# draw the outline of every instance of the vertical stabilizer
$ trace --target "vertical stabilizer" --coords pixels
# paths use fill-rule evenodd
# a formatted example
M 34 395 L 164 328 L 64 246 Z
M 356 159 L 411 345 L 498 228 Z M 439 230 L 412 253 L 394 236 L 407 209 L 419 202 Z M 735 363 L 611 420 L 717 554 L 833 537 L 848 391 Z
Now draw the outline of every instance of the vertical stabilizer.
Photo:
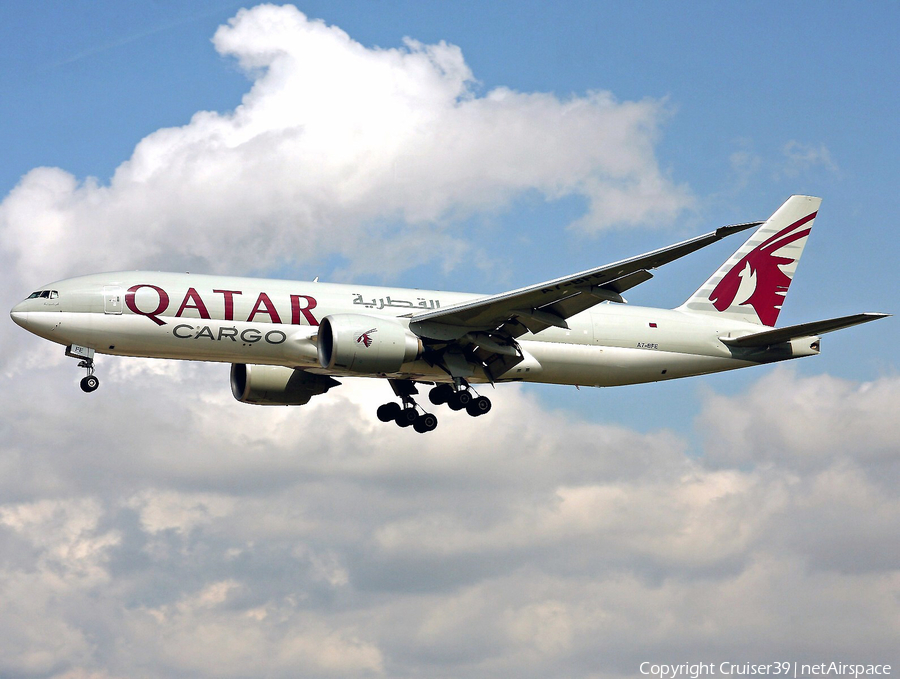
M 774 327 L 821 202 L 820 198 L 794 195 L 790 197 L 679 309 L 687 311 L 725 316 L 770 327 Z

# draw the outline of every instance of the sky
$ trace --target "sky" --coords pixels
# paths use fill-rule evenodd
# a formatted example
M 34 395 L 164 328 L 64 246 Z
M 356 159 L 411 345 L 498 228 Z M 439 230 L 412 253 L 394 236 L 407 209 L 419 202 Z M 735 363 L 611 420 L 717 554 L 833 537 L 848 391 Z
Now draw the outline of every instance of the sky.
M 391 396 L 386 383 L 354 379 L 299 408 L 257 408 L 233 401 L 225 365 L 99 357 L 100 390 L 83 395 L 74 360 L 7 321 L 0 330 L 0 676 L 66 679 L 153 677 L 634 677 L 643 663 L 900 662 L 900 497 L 900 385 L 895 318 L 825 336 L 822 355 L 788 364 L 659 384 L 598 390 L 507 384 L 489 392 L 495 408 L 484 418 L 441 411 L 441 426 L 427 437 L 379 423 L 373 411 Z M 52 280 L 105 270 L 138 268 L 381 284 L 493 294 L 627 257 L 732 223 L 767 218 L 791 193 L 823 196 L 822 207 L 779 322 L 792 324 L 862 311 L 895 313 L 900 113 L 896 3 L 312 2 L 285 6 L 158 2 L 7 2 L 0 10 L 0 292 L 7 308 Z M 665 267 L 625 296 L 634 304 L 674 308 L 741 244 L 727 240 Z

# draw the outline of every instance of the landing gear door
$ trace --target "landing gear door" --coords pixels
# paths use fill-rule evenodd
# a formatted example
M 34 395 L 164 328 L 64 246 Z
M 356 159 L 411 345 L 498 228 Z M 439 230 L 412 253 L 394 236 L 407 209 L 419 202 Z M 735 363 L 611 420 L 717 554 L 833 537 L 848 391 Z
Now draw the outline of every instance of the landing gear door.
M 115 286 L 105 286 L 103 291 L 104 295 L 104 313 L 109 314 L 123 314 L 123 305 L 124 295 L 121 287 Z

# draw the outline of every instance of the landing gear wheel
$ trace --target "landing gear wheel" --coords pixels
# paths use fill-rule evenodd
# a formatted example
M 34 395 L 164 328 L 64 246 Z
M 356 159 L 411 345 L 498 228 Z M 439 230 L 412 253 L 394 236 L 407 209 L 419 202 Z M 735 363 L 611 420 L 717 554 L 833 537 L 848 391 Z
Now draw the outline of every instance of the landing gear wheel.
M 453 387 L 449 384 L 440 384 L 429 391 L 429 399 L 433 405 L 441 405 L 447 402 L 449 398 L 453 396 Z
M 81 389 L 86 393 L 90 393 L 96 390 L 99 386 L 99 380 L 96 376 L 92 375 L 88 375 L 81 380 L 80 385 Z
M 395 420 L 401 412 L 401 406 L 395 402 L 390 402 L 380 406 L 376 412 L 378 419 L 383 422 L 389 422 Z
M 484 396 L 479 396 L 471 401 L 466 407 L 467 413 L 471 416 L 476 417 L 485 414 L 490 411 L 492 405 L 489 399 Z
M 395 421 L 399 427 L 407 427 L 413 425 L 419 416 L 414 406 L 401 409 L 395 418 Z
M 429 413 L 425 413 L 417 418 L 413 426 L 415 430 L 420 433 L 424 433 L 432 431 L 437 427 L 437 419 L 435 415 Z
M 472 393 L 467 390 L 460 390 L 451 395 L 447 402 L 450 408 L 455 411 L 461 410 L 468 407 L 468 406 L 473 400 Z

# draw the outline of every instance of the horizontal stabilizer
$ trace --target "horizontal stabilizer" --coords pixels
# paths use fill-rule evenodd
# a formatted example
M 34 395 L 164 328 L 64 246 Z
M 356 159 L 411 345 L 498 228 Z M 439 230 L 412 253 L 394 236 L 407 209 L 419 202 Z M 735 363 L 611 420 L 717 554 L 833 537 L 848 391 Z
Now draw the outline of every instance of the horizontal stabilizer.
M 836 318 L 790 326 L 747 335 L 736 338 L 724 337 L 719 339 L 727 345 L 738 347 L 763 347 L 790 341 L 797 338 L 815 336 L 887 317 L 891 314 L 868 312 Z

